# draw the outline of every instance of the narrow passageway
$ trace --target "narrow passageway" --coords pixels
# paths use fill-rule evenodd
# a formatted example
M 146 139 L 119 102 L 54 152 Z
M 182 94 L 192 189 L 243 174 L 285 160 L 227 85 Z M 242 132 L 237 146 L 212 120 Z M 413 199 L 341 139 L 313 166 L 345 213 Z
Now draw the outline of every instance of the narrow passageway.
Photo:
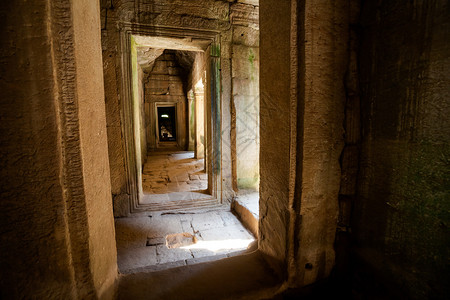
M 257 23 L 251 28 L 240 28 L 237 40 L 226 45 L 233 50 L 233 57 L 223 57 L 220 34 L 194 30 L 190 33 L 169 30 L 156 34 L 150 27 L 130 28 L 130 46 L 124 57 L 131 67 L 131 75 L 123 83 L 128 87 L 132 113 L 126 117 L 134 124 L 127 132 L 133 133 L 123 139 L 135 145 L 127 154 L 130 162 L 128 177 L 130 195 L 124 195 L 130 202 L 115 221 L 119 271 L 123 274 L 140 272 L 144 273 L 233 256 L 257 248 L 259 185 L 259 72 Z M 224 59 L 234 61 L 223 74 L 220 62 Z M 222 105 L 230 106 L 230 113 L 222 113 Z M 232 91 L 223 88 L 232 84 L 236 87 Z M 250 12 L 258 15 L 253 5 L 249 6 Z
M 209 210 L 203 209 L 183 211 L 159 212 L 150 213 L 139 217 L 121 218 L 115 220 L 116 237 L 118 256 L 118 264 L 121 274 L 145 271 L 155 271 L 179 266 L 188 265 L 229 257 L 243 253 L 255 239 L 251 233 L 247 231 L 229 209 L 220 208 Z
M 143 203 L 161 203 L 173 201 L 206 199 L 212 197 L 207 192 L 207 175 L 204 169 L 204 159 L 195 159 L 193 151 L 167 151 L 163 152 L 150 152 L 144 165 L 142 176 L 142 185 L 145 196 L 143 198 Z
M 217 206 L 200 209 L 167 210 L 151 212 L 128 218 L 120 218 L 115 220 L 118 260 L 119 269 L 121 273 L 132 273 L 142 271 L 153 271 L 229 257 L 246 251 L 249 244 L 255 240 L 254 236 L 242 225 L 237 217 L 231 212 L 229 206 Z M 194 151 L 154 151 L 149 153 L 142 174 L 142 185 L 144 193 L 143 201 L 150 203 L 183 203 L 190 200 L 195 204 L 212 197 L 208 192 L 208 185 L 207 174 L 204 168 L 204 159 L 194 159 Z

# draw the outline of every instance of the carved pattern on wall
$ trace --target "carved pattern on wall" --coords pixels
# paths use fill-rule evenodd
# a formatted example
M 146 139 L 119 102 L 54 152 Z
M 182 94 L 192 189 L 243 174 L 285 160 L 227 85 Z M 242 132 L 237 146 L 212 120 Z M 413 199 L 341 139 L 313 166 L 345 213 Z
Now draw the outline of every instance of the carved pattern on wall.
M 229 13 L 229 3 L 224 1 L 206 0 L 191 0 L 187 1 L 179 0 L 164 1 L 160 0 L 123 0 L 116 3 L 116 9 L 119 21 L 146 24 L 157 26 L 185 27 L 192 28 L 220 30 L 226 30 L 230 28 Z
M 234 25 L 239 25 L 253 27 L 259 27 L 259 8 L 252 5 L 249 5 L 238 3 L 231 5 L 231 11 L 230 15 L 231 23 Z

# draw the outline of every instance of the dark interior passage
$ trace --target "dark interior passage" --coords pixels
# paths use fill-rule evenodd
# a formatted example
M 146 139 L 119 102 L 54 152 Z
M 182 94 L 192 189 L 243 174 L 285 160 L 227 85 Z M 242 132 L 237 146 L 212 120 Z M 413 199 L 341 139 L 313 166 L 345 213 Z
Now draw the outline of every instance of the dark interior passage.
M 157 109 L 158 121 L 158 125 L 159 139 L 161 142 L 166 141 L 176 141 L 176 125 L 175 106 L 169 107 L 158 107 Z

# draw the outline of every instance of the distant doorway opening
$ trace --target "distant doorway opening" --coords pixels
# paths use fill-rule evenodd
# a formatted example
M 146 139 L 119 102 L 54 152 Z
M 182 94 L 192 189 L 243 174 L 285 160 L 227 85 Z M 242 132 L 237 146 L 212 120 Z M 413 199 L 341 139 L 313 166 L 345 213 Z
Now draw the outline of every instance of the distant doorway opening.
M 157 107 L 157 120 L 158 124 L 157 127 L 158 133 L 157 131 L 158 137 L 160 142 L 172 142 L 176 141 L 176 119 L 175 106 L 170 106 L 166 107 L 164 106 Z

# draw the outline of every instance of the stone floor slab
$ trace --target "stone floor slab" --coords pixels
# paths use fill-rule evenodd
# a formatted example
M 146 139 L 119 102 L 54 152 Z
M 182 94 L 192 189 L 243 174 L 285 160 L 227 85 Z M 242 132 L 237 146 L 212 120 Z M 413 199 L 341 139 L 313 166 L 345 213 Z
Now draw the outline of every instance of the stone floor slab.
M 217 209 L 212 211 L 196 210 L 190 210 L 185 212 L 153 213 L 140 217 L 120 218 L 115 220 L 119 270 L 123 273 L 133 273 L 139 269 L 159 270 L 167 268 L 217 259 L 221 257 L 230 256 L 237 251 L 245 251 L 250 243 L 255 240 L 240 223 L 236 223 L 236 219 L 228 209 Z M 179 248 L 169 249 L 166 244 L 166 235 L 184 232 L 195 234 L 197 243 Z M 238 242 L 231 248 L 229 244 Z
M 211 212 L 213 213 L 203 214 L 199 214 L 193 215 L 192 224 L 193 227 L 195 231 L 201 231 L 214 228 L 223 228 L 225 224 L 224 223 L 218 212 Z
M 120 218 L 115 220 L 116 241 L 118 249 L 123 249 L 144 247 L 146 243 L 147 239 L 148 229 L 150 225 L 150 221 L 145 217 L 140 218 Z
M 235 225 L 240 223 L 239 219 L 230 211 L 220 211 L 219 214 L 223 221 L 225 225 L 226 226 Z
M 189 183 L 192 181 L 200 182 L 199 188 L 207 189 L 207 175 L 204 170 L 204 159 L 194 159 L 194 155 L 193 151 L 180 151 L 178 152 L 151 152 L 148 156 L 143 168 L 143 172 L 142 176 L 144 185 L 143 186 L 144 193 L 149 194 L 156 194 L 186 191 L 192 190 L 192 186 L 182 185 L 177 185 L 177 183 Z M 161 185 L 165 186 L 167 190 L 161 187 Z
M 164 237 L 169 234 L 179 233 L 183 232 L 183 228 L 182 228 L 180 219 L 178 215 L 164 215 L 152 214 L 151 219 L 149 216 L 149 225 L 147 233 L 147 237 L 150 238 L 160 237 Z
M 143 168 L 142 179 L 142 186 L 144 194 L 138 202 L 142 205 L 166 205 L 168 208 L 177 207 L 177 201 L 191 201 L 195 204 L 197 200 L 215 201 L 210 194 L 207 193 L 208 184 L 207 175 L 204 169 L 204 159 L 194 159 L 194 155 L 193 151 L 180 151 L 176 152 L 151 152 L 148 156 Z
M 151 247 L 144 247 L 129 249 L 118 249 L 118 265 L 119 269 L 124 271 L 157 264 L 157 257 L 156 246 Z
M 169 249 L 166 245 L 160 245 L 156 247 L 157 255 L 157 263 L 160 264 L 177 261 L 189 259 L 194 257 L 193 256 L 190 250 L 186 249 L 178 248 Z

